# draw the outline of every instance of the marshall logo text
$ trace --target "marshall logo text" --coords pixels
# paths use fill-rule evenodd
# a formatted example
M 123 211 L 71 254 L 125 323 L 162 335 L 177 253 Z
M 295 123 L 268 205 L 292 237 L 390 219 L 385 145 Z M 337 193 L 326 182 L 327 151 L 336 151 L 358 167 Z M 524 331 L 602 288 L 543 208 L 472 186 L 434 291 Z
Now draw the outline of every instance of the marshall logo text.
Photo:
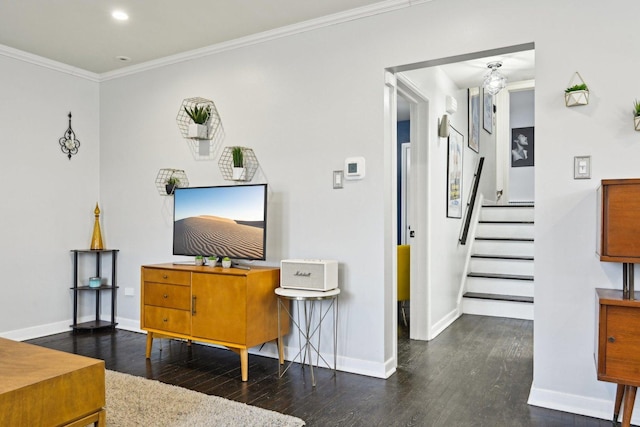
M 295 272 L 294 276 L 305 277 L 309 277 L 311 276 L 311 272 L 306 272 L 296 271 L 296 274 Z

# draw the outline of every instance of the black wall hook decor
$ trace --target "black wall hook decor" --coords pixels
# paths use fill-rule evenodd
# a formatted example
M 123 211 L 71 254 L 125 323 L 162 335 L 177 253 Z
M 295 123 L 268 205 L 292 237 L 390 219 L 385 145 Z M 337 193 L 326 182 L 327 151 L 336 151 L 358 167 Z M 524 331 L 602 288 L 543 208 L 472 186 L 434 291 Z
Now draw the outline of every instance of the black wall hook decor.
M 61 148 L 61 152 L 66 153 L 70 161 L 72 155 L 76 155 L 80 146 L 80 141 L 76 137 L 75 133 L 72 128 L 71 122 L 72 115 L 70 111 L 68 115 L 69 121 L 68 129 L 65 131 L 64 136 L 59 139 L 59 143 Z

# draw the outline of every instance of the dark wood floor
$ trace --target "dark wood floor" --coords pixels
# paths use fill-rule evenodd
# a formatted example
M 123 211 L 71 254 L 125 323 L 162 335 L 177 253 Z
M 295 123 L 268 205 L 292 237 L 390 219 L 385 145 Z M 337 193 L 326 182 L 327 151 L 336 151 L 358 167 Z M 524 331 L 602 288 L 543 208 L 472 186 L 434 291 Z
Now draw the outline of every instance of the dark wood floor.
M 308 369 L 294 365 L 282 378 L 278 378 L 277 360 L 253 355 L 249 355 L 249 382 L 240 381 L 239 357 L 231 351 L 195 344 L 190 347 L 183 342 L 170 340 L 155 340 L 151 360 L 145 360 L 145 335 L 121 330 L 78 334 L 64 333 L 28 341 L 46 347 L 103 359 L 109 369 L 157 380 L 295 416 L 305 420 L 308 426 L 548 426 L 611 426 L 611 422 L 526 405 L 532 379 L 533 321 L 464 315 L 438 337 L 430 342 L 408 340 L 406 328 L 399 326 L 398 371 L 387 380 L 340 372 L 335 375 L 328 369 L 317 369 L 317 386 L 313 389 Z

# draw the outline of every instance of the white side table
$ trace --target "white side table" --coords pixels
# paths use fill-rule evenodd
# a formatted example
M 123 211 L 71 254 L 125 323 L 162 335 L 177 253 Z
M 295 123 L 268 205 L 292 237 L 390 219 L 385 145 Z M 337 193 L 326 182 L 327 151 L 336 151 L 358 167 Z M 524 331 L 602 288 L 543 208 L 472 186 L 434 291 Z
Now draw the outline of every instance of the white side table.
M 312 379 L 312 386 L 316 386 L 315 378 L 313 369 L 314 365 L 312 358 L 312 352 L 316 355 L 315 367 L 319 367 L 320 358 L 329 369 L 336 371 L 337 345 L 338 296 L 341 289 L 335 289 L 327 291 L 318 291 L 284 288 L 279 287 L 275 289 L 278 300 L 278 331 L 281 331 L 280 322 L 280 310 L 284 309 L 298 331 L 300 348 L 296 356 L 291 359 L 288 365 L 283 369 L 279 363 L 279 376 L 282 377 L 293 363 L 298 359 L 303 367 L 308 358 Z M 331 310 L 333 321 L 333 350 L 334 356 L 333 369 L 320 353 L 321 326 L 324 319 Z M 317 336 L 317 346 L 312 343 L 313 335 Z M 325 300 L 330 301 L 323 310 L 323 304 Z M 296 307 L 296 317 L 293 313 L 293 306 Z M 291 310 L 287 301 L 292 301 Z M 318 315 L 314 317 L 314 311 L 318 311 Z M 313 324 L 316 317 L 318 324 Z M 301 321 L 301 311 L 304 317 Z M 280 343 L 283 337 L 279 336 Z

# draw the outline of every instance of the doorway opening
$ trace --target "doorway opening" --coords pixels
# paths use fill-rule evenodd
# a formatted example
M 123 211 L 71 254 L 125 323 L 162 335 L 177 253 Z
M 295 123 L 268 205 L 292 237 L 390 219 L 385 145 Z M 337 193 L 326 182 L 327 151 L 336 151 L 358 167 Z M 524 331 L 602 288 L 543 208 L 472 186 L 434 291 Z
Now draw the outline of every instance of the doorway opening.
M 466 248 L 459 245 L 457 241 L 462 219 L 446 217 L 446 199 L 447 138 L 438 137 L 438 123 L 445 111 L 445 95 L 451 93 L 457 99 L 458 111 L 452 119 L 452 125 L 464 138 L 464 179 L 462 188 L 463 204 L 467 199 L 476 159 L 482 156 L 492 156 L 492 168 L 485 191 L 495 200 L 498 192 L 498 139 L 511 137 L 506 135 L 498 136 L 503 131 L 496 126 L 487 126 L 494 134 L 494 144 L 480 142 L 479 150 L 471 152 L 467 144 L 469 134 L 468 87 L 480 88 L 482 77 L 487 71 L 486 64 L 488 60 L 534 49 L 532 43 L 389 68 L 386 82 L 393 92 L 386 100 L 394 102 L 386 111 L 393 110 L 393 115 L 386 114 L 386 120 L 392 120 L 393 136 L 386 141 L 392 146 L 394 171 L 393 175 L 394 198 L 393 245 L 410 244 L 410 272 L 409 335 L 411 339 L 432 340 L 462 314 L 457 296 L 464 283 L 463 270 Z M 397 106 L 405 100 L 409 105 L 409 147 L 402 148 L 396 126 L 402 121 Z M 397 279 L 392 282 L 393 290 L 387 294 L 393 296 L 392 324 L 387 324 L 395 333 L 404 321 L 397 301 Z M 453 65 L 475 83 L 456 84 L 458 77 L 451 77 L 442 69 Z M 533 79 L 533 69 L 516 69 L 522 65 L 516 63 L 510 81 Z M 397 274 L 398 259 L 396 255 L 391 262 L 392 271 Z M 392 332 L 394 352 L 397 359 L 397 334 Z M 418 75 L 419 70 L 428 70 L 428 76 L 423 81 Z M 499 113 L 495 114 L 492 124 L 495 124 Z M 388 252 L 396 254 L 395 247 Z M 511 64 L 505 63 L 504 70 Z

